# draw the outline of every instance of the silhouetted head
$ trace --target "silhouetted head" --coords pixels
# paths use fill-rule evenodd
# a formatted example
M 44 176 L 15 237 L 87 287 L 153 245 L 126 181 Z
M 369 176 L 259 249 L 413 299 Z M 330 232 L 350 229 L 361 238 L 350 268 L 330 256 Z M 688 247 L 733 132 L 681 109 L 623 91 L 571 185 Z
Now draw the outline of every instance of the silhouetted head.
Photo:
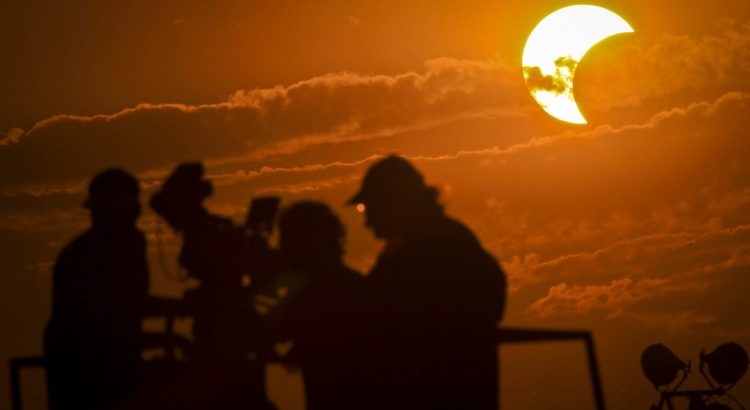
M 89 195 L 83 205 L 91 211 L 94 227 L 134 227 L 135 222 L 141 211 L 139 196 L 140 190 L 136 179 L 121 169 L 110 169 L 97 174 L 90 183 L 88 189 Z
M 345 235 L 343 226 L 338 218 L 326 204 L 316 202 L 306 201 L 296 203 L 285 209 L 279 220 L 280 240 L 280 250 L 285 260 L 293 267 L 327 266 L 331 264 L 340 262 L 343 251 L 342 241 Z
M 421 222 L 443 212 L 437 201 L 438 194 L 436 189 L 425 185 L 422 175 L 406 160 L 397 156 L 390 156 L 373 165 L 364 176 L 361 188 L 348 202 L 348 204 L 363 204 L 365 208 L 367 226 L 372 228 L 377 237 L 385 239 L 394 239 L 407 235 L 410 230 L 417 227 Z
M 152 208 L 160 215 L 175 229 L 180 230 L 190 223 L 191 219 L 203 212 L 202 201 L 212 194 L 213 188 L 210 181 L 203 179 L 204 169 L 202 163 L 185 163 L 179 165 L 162 185 L 161 190 L 153 195 L 150 202 Z

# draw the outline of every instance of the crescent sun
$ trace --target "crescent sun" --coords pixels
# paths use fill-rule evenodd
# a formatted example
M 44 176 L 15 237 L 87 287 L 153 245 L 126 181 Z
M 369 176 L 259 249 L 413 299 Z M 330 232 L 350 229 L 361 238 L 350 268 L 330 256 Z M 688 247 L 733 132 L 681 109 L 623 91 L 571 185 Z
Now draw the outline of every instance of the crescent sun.
M 577 66 L 589 49 L 604 39 L 617 34 L 633 32 L 632 27 L 618 15 L 604 8 L 590 5 L 576 5 L 560 9 L 545 17 L 530 34 L 524 49 L 522 61 L 524 77 L 532 96 L 547 113 L 560 120 L 576 124 L 587 124 L 586 120 L 583 116 L 575 100 L 573 90 L 573 80 Z

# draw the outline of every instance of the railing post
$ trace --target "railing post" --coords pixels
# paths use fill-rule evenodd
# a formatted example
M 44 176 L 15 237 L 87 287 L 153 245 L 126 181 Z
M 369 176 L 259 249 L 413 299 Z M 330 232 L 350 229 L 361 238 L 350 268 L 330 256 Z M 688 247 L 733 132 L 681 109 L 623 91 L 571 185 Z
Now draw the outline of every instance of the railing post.
M 9 361 L 11 385 L 11 410 L 22 410 L 21 371 L 24 367 L 37 368 L 46 368 L 46 361 L 44 357 L 40 356 L 34 357 L 19 357 L 13 358 Z
M 15 359 L 10 359 L 10 374 L 12 410 L 21 410 L 21 399 L 20 376 L 20 363 Z
M 593 336 L 590 332 L 585 339 L 585 343 L 588 357 L 590 374 L 592 382 L 596 404 L 598 410 L 604 410 L 605 408 L 603 389 L 602 388 L 597 359 L 594 345 Z

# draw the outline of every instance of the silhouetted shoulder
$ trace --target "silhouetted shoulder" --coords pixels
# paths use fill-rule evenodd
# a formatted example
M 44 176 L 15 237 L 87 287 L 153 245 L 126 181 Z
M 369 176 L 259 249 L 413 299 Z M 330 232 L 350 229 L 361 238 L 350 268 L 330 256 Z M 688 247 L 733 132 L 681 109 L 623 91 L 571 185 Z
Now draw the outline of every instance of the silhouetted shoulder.
M 68 259 L 79 253 L 82 249 L 92 245 L 93 234 L 91 230 L 88 230 L 75 237 L 72 241 L 65 245 L 58 258 L 58 260 Z
M 71 275 L 82 274 L 76 271 L 81 268 L 84 263 L 94 261 L 102 256 L 98 249 L 106 247 L 105 242 L 112 242 L 106 235 L 98 235 L 93 229 L 89 229 L 78 236 L 66 245 L 59 255 L 54 266 L 54 282 L 57 283 L 63 282 L 69 279 Z M 136 241 L 135 245 L 145 249 L 145 240 L 142 234 L 136 231 L 134 234 Z
M 435 305 L 445 305 L 445 313 L 453 318 L 456 323 L 465 323 L 469 320 L 474 323 L 481 322 L 494 326 L 503 316 L 507 286 L 505 274 L 495 257 L 485 250 L 473 232 L 465 225 L 455 219 L 446 216 L 435 222 L 412 256 L 423 269 L 427 269 L 420 277 L 437 291 Z M 449 308 L 450 304 L 445 301 L 453 299 L 459 305 Z
M 428 228 L 421 245 L 434 250 L 441 250 L 445 256 L 460 254 L 464 261 L 468 258 L 476 257 L 486 258 L 497 264 L 496 259 L 485 250 L 472 230 L 464 224 L 453 218 L 446 216 L 436 221 Z
M 462 243 L 468 246 L 482 247 L 472 230 L 462 223 L 452 217 L 446 216 L 438 227 L 437 233 L 439 233 L 441 239 L 455 242 Z
M 64 247 L 58 256 L 55 263 L 54 270 L 56 272 L 70 265 L 73 260 L 77 259 L 76 256 L 80 254 L 83 249 L 90 241 L 90 231 L 86 231 L 64 246 Z

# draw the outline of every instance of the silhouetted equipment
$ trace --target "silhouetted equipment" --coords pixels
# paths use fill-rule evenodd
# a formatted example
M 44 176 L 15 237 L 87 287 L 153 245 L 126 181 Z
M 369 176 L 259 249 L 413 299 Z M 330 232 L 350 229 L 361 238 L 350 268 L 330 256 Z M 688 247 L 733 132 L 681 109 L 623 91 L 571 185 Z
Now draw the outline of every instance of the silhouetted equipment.
M 252 198 L 245 226 L 245 228 L 251 230 L 252 234 L 257 234 L 261 236 L 266 240 L 272 232 L 274 222 L 280 203 L 280 198 L 275 196 Z
M 178 166 L 162 185 L 160 190 L 151 197 L 150 205 L 158 214 L 166 218 L 169 223 L 176 229 L 182 229 L 181 224 L 195 215 L 190 214 L 199 207 L 203 200 L 213 194 L 213 187 L 211 182 L 203 179 L 204 170 L 201 163 L 186 163 Z
M 254 293 L 258 293 L 260 288 L 267 288 L 265 282 L 274 281 L 278 275 L 279 266 L 276 251 L 270 249 L 269 241 L 273 231 L 274 224 L 281 200 L 277 196 L 254 197 L 250 204 L 248 213 L 244 227 L 244 251 L 247 255 L 246 259 L 247 263 L 246 271 L 243 277 L 243 286 L 251 285 Z
M 678 358 L 664 344 L 657 344 L 647 347 L 641 357 L 642 367 L 646 376 L 660 393 L 660 400 L 658 404 L 651 406 L 651 410 L 659 410 L 665 407 L 670 410 L 674 409 L 673 398 L 686 398 L 689 403 L 689 410 L 732 410 L 730 406 L 717 402 L 721 398 L 727 398 L 744 410 L 744 408 L 729 392 L 745 373 L 748 366 L 748 357 L 746 351 L 736 343 L 726 343 L 721 345 L 710 354 L 706 354 L 704 348 L 699 352 L 700 362 L 699 371 L 710 388 L 694 390 L 679 390 L 691 371 L 690 360 L 686 363 Z M 669 386 L 676 378 L 679 371 L 683 371 L 683 376 L 673 388 Z M 722 386 L 716 387 L 714 382 Z
M 644 373 L 651 383 L 658 389 L 665 387 L 674 382 L 677 377 L 679 371 L 683 371 L 685 376 L 689 370 L 688 364 L 679 359 L 668 347 L 663 344 L 654 344 L 646 348 L 641 357 L 641 366 Z
M 701 350 L 701 363 L 706 365 L 708 369 L 708 373 L 715 382 L 721 385 L 728 385 L 727 389 L 731 389 L 744 375 L 748 367 L 748 356 L 745 350 L 738 344 L 732 342 L 723 344 L 718 347 L 710 354 L 706 354 Z
M 213 191 L 211 181 L 204 178 L 204 169 L 201 163 L 186 163 L 178 165 L 151 200 L 152 208 L 164 218 L 184 239 L 178 262 L 189 276 L 200 281 L 198 287 L 185 292 L 184 302 L 193 320 L 193 346 L 185 355 L 193 379 L 205 380 L 205 386 L 196 385 L 190 395 L 199 398 L 190 403 L 192 408 L 211 407 L 248 407 L 264 409 L 273 407 L 266 398 L 264 364 L 272 354 L 272 346 L 266 339 L 263 321 L 252 306 L 252 295 L 274 271 L 275 255 L 266 243 L 279 199 L 267 198 L 254 202 L 246 227 L 236 226 L 231 220 L 209 213 L 202 203 Z M 196 391 L 206 387 L 203 392 Z

